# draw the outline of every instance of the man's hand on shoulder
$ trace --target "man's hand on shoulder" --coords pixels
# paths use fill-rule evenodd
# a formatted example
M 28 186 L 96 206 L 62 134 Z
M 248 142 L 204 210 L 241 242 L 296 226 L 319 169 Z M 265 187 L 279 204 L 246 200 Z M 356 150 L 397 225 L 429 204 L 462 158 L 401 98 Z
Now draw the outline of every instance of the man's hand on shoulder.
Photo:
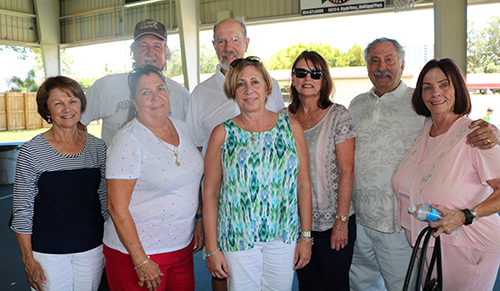
M 469 128 L 479 127 L 472 132 L 467 136 L 467 143 L 473 147 L 477 147 L 480 149 L 489 149 L 497 145 L 500 139 L 500 133 L 499 129 L 495 126 L 481 119 L 472 122 L 469 126 Z

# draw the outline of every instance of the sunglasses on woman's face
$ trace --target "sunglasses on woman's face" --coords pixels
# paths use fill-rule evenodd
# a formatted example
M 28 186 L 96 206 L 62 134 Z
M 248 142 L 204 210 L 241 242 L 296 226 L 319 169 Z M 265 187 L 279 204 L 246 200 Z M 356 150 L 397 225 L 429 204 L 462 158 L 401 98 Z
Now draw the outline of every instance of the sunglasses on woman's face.
M 294 75 L 298 78 L 305 78 L 307 75 L 309 73 L 312 79 L 318 80 L 321 79 L 324 73 L 322 70 L 320 70 L 314 69 L 309 71 L 301 68 L 294 68 L 293 71 Z
M 243 61 L 259 62 L 262 60 L 259 57 L 255 56 L 249 56 L 245 58 L 239 58 L 232 61 L 230 65 L 231 68 L 234 68 Z

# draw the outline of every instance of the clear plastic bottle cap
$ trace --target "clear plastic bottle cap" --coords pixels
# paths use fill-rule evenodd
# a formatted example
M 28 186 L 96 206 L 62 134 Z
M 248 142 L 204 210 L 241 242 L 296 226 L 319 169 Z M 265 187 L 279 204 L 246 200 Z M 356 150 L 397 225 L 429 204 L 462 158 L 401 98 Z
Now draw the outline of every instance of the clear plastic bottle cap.
M 410 205 L 408 208 L 408 212 L 410 213 L 414 213 L 417 209 L 416 208 L 414 205 Z

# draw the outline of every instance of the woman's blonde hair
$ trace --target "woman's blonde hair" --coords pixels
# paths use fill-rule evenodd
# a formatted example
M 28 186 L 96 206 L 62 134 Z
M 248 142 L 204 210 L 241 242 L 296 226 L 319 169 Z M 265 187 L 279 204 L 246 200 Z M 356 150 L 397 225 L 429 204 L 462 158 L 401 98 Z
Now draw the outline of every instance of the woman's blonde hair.
M 273 85 L 272 80 L 268 72 L 264 66 L 260 61 L 260 59 L 253 57 L 250 57 L 242 59 L 237 59 L 232 62 L 229 70 L 226 75 L 224 85 L 224 91 L 226 96 L 231 99 L 236 99 L 236 91 L 238 87 L 238 83 L 243 73 L 244 68 L 248 66 L 254 66 L 261 75 L 265 83 L 267 91 L 267 96 L 269 96 L 272 91 L 272 87 Z

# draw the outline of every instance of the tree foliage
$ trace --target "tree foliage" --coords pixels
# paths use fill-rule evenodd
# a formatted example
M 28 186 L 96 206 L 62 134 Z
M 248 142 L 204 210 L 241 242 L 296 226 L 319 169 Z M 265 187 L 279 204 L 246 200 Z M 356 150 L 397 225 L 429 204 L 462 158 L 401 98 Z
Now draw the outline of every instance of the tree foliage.
M 10 90 L 8 91 L 13 92 L 35 92 L 37 91 L 39 86 L 38 85 L 36 79 L 36 75 L 34 69 L 30 69 L 32 70 L 29 70 L 25 78 L 26 79 L 19 78 L 21 77 L 14 76 L 9 79 L 7 79 L 8 85 L 11 86 Z
M 355 45 L 346 52 L 341 52 L 338 48 L 334 48 L 326 44 L 319 43 L 314 43 L 304 44 L 300 42 L 297 44 L 289 47 L 285 49 L 283 49 L 272 55 L 269 61 L 265 62 L 265 65 L 268 70 L 277 70 L 290 69 L 292 66 L 296 58 L 305 50 L 315 51 L 324 57 L 330 67 L 340 67 L 363 66 L 365 65 L 363 54 L 363 50 L 359 45 Z
M 93 85 L 95 81 L 99 79 L 100 78 L 94 77 L 96 78 L 81 78 L 75 77 L 74 80 L 78 82 L 82 87 L 84 92 L 87 92 L 89 88 Z
M 204 44 L 200 45 L 200 70 L 201 74 L 210 73 L 214 73 L 217 65 L 219 62 L 213 48 L 210 47 Z M 167 65 L 167 69 L 164 74 L 169 77 L 174 77 L 183 74 L 182 59 L 181 52 L 179 47 L 174 47 L 171 52 L 171 58 Z
M 31 53 L 33 49 L 25 47 L 12 46 L 0 45 L 0 51 L 10 52 L 14 52 L 17 53 L 17 58 L 22 60 L 26 60 L 28 57 L 29 53 Z
M 215 73 L 216 67 L 219 62 L 219 61 L 213 47 L 208 46 L 204 44 L 200 46 L 200 70 L 201 74 Z
M 467 56 L 468 60 L 468 73 L 500 73 L 500 16 L 494 16 L 490 18 L 486 27 L 478 28 L 473 22 L 469 24 Z
M 170 77 L 174 77 L 183 74 L 182 60 L 182 56 L 180 50 L 181 49 L 177 46 L 171 50 L 171 58 L 167 63 L 167 68 L 165 72 L 164 71 L 165 76 Z
M 13 52 L 17 54 L 17 58 L 21 60 L 28 60 L 31 54 L 34 58 L 35 62 L 32 69 L 28 71 L 25 78 L 14 76 L 6 79 L 8 85 L 11 87 L 9 91 L 14 92 L 36 92 L 43 79 L 44 74 L 43 69 L 43 62 L 42 53 L 40 48 L 35 48 L 11 46 L 0 46 L 0 51 Z M 68 54 L 63 51 L 61 52 L 62 64 L 62 75 L 72 75 L 72 67 L 74 62 Z

